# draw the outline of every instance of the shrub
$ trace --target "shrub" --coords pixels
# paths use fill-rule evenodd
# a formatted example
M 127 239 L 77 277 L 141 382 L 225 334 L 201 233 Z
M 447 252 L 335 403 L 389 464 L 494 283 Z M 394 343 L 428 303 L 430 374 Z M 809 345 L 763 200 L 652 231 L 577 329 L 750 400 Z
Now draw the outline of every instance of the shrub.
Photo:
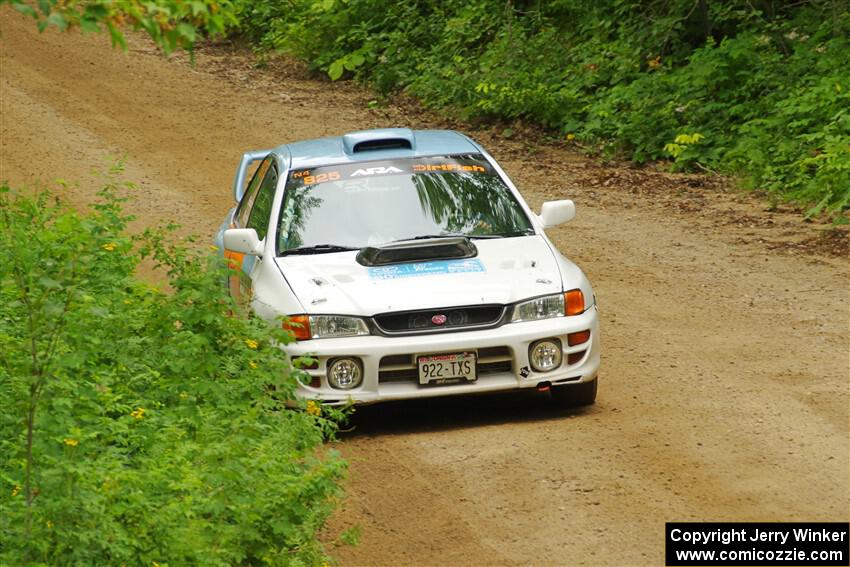
M 0 564 L 150 565 L 319 564 L 326 559 L 315 535 L 334 506 L 345 465 L 334 452 L 322 449 L 323 439 L 333 435 L 336 423 L 311 402 L 309 411 L 292 410 L 295 375 L 276 345 L 290 340 L 288 334 L 255 319 L 232 316 L 235 307 L 221 288 L 227 271 L 214 256 L 169 243 L 163 231 L 128 237 L 116 185 L 111 181 L 90 213 L 82 215 L 62 206 L 47 192 L 28 197 L 3 186 L 0 193 L 0 419 Z M 133 276 L 142 257 L 152 258 L 167 274 L 167 294 Z
M 845 58 L 850 49 L 850 5 L 847 0 L 819 0 L 791 3 L 763 0 L 640 2 L 633 0 L 556 0 L 551 2 L 476 0 L 390 2 L 386 0 L 294 0 L 286 5 L 268 0 L 236 0 L 241 25 L 233 32 L 245 34 L 263 48 L 281 50 L 303 57 L 335 79 L 348 75 L 370 83 L 383 92 L 405 89 L 433 107 L 451 106 L 467 117 L 532 120 L 582 143 L 587 151 L 644 162 L 668 158 L 676 169 L 706 169 L 739 175 L 747 186 L 764 188 L 776 196 L 810 206 L 810 215 L 828 211 L 837 218 L 850 206 L 850 117 L 850 74 Z M 699 135 L 699 143 L 681 144 L 675 139 Z

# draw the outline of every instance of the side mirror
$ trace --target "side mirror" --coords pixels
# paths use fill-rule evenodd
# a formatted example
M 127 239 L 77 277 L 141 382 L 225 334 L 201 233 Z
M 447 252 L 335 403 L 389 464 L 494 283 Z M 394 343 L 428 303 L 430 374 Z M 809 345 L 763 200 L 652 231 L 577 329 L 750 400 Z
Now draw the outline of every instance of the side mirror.
M 263 250 L 263 244 L 259 239 L 255 229 L 251 228 L 245 229 L 229 229 L 224 232 L 223 237 L 223 243 L 225 250 L 255 256 L 262 256 Z
M 572 220 L 576 214 L 575 203 L 571 200 L 560 200 L 556 201 L 550 201 L 544 202 L 541 208 L 540 218 L 543 224 L 544 228 L 554 227 Z

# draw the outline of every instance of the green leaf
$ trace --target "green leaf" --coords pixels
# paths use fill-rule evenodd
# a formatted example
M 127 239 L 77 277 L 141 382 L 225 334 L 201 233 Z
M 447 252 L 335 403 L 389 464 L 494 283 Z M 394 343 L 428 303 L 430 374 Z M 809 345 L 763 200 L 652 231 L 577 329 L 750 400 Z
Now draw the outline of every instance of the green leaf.
M 354 546 L 359 545 L 361 538 L 361 530 L 360 526 L 353 526 L 343 531 L 340 535 L 340 540 L 347 545 Z
M 63 286 L 56 280 L 46 276 L 43 276 L 38 279 L 38 284 L 42 287 L 48 289 L 58 289 Z
M 90 33 L 99 32 L 101 31 L 98 23 L 96 20 L 89 18 L 82 18 L 80 21 L 80 27 L 82 31 Z
M 68 27 L 68 23 L 66 19 L 62 14 L 58 12 L 54 12 L 47 17 L 45 21 L 45 26 L 54 25 L 64 32 Z
M 113 46 L 118 46 L 123 50 L 127 50 L 127 44 L 123 34 L 120 29 L 110 23 L 108 24 L 108 28 Z
M 27 4 L 19 3 L 13 3 L 14 9 L 21 13 L 29 16 L 37 20 L 38 15 L 35 9 L 31 6 Z
M 350 55 L 348 59 L 350 60 L 354 68 L 358 67 L 365 62 L 365 58 L 363 54 L 359 52 L 355 52 Z
M 190 5 L 192 11 L 192 15 L 196 17 L 205 14 L 207 10 L 206 5 L 202 2 L 198 1 L 194 1 L 190 3 Z
M 178 33 L 185 39 L 188 44 L 191 44 L 195 42 L 197 32 L 196 28 L 192 25 L 186 22 L 178 24 L 177 29 Z
M 344 70 L 344 59 L 338 59 L 331 64 L 328 69 L 328 75 L 331 80 L 334 81 L 338 80 L 342 75 Z

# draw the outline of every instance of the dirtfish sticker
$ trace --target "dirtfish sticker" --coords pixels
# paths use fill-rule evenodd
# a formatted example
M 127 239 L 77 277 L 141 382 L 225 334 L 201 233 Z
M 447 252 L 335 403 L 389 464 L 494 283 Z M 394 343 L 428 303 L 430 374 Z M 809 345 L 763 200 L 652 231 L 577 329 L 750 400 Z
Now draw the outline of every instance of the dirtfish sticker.
M 403 264 L 375 267 L 369 268 L 369 278 L 379 280 L 384 280 L 432 275 L 477 272 L 486 272 L 483 263 L 477 259 L 465 259 L 463 260 L 450 260 Z

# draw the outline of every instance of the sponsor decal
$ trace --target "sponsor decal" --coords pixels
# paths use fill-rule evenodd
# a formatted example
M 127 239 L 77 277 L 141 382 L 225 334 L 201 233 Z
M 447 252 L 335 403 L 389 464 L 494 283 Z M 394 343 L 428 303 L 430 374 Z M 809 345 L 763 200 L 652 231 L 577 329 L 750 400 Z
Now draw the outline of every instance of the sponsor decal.
M 446 163 L 442 164 L 417 164 L 413 165 L 413 171 L 416 172 L 462 171 L 469 172 L 486 172 L 485 168 L 479 165 L 466 165 L 455 163 Z
M 324 182 L 340 180 L 342 175 L 337 171 L 331 171 L 312 175 L 310 170 L 303 170 L 292 173 L 292 178 L 301 180 L 305 186 Z
M 387 167 L 373 167 L 357 169 L 349 177 L 364 176 L 380 174 L 393 174 L 402 173 L 402 170 L 393 166 Z
M 480 157 L 459 155 L 451 156 L 404 158 L 347 164 L 339 164 L 293 170 L 289 175 L 287 187 L 306 187 L 328 182 L 347 180 L 367 179 L 371 177 L 406 174 L 444 173 L 479 174 L 496 175 L 488 163 Z M 262 167 L 267 167 L 269 162 L 263 162 Z
M 460 259 L 458 260 L 448 260 L 401 264 L 368 268 L 369 278 L 376 280 L 386 280 L 413 277 L 420 277 L 432 275 L 478 272 L 485 272 L 486 270 L 482 262 L 478 259 Z

